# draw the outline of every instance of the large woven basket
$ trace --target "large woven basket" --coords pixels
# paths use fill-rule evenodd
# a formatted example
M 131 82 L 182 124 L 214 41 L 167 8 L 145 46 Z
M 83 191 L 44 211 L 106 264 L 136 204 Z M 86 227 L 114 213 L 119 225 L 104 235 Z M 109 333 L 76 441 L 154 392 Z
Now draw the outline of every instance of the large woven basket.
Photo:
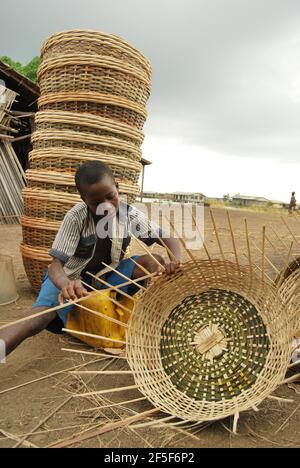
M 120 37 L 93 30 L 71 30 L 60 33 L 53 34 L 43 45 L 41 54 L 43 60 L 45 60 L 62 57 L 66 54 L 78 53 L 78 49 L 82 53 L 94 56 L 98 56 L 111 57 L 132 65 L 144 72 L 149 79 L 151 79 L 152 70 L 150 62 L 135 48 Z
M 24 216 L 21 219 L 22 230 L 23 232 L 23 243 L 32 247 L 41 248 L 50 250 L 54 241 L 56 235 L 59 229 L 61 223 L 38 218 L 37 219 Z
M 105 155 L 108 154 L 113 158 L 114 155 L 130 159 L 128 160 L 141 161 L 141 151 L 136 146 L 113 137 L 93 135 L 94 134 L 74 131 L 48 130 L 34 132 L 32 139 L 33 149 L 43 149 L 47 148 L 60 147 L 74 149 L 80 149 L 90 151 L 98 151 Z
M 39 292 L 42 282 L 48 267 L 52 260 L 53 259 L 49 256 L 48 249 L 44 249 L 35 247 L 29 245 L 21 244 L 21 252 L 22 254 L 24 267 L 28 278 L 35 292 Z
M 283 379 L 290 360 L 292 327 L 284 313 L 284 306 L 275 288 L 244 268 L 227 261 L 207 261 L 188 262 L 173 278 L 163 277 L 158 280 L 145 292 L 132 313 L 127 336 L 127 347 L 128 361 L 139 389 L 155 407 L 174 416 L 190 421 L 206 421 L 219 419 L 255 408 L 276 389 Z
M 49 172 L 53 171 L 59 173 L 66 173 L 75 175 L 76 171 L 80 165 L 87 161 L 99 160 L 109 165 L 113 172 L 115 178 L 125 180 L 137 184 L 140 176 L 142 166 L 140 162 L 131 160 L 128 160 L 122 156 L 118 156 L 110 154 L 104 154 L 99 152 L 82 150 L 78 149 L 58 148 L 53 147 L 39 150 L 33 150 L 29 156 L 30 166 L 32 170 L 44 172 Z
M 37 131 L 46 130 L 74 131 L 78 132 L 89 133 L 103 137 L 107 136 L 120 139 L 136 145 L 139 149 L 144 140 L 144 134 L 131 126 L 109 119 L 92 115 L 84 114 L 75 114 L 71 112 L 55 111 L 40 111 L 35 116 L 35 125 Z
M 70 204 L 78 203 L 81 199 L 76 187 L 73 174 L 56 172 L 45 172 L 32 170 L 28 170 L 27 173 L 28 189 L 34 190 L 33 198 L 37 198 L 36 195 L 40 198 L 40 195 L 48 200 L 56 200 L 60 203 L 67 203 L 70 210 Z M 130 203 L 134 202 L 139 191 L 138 185 L 121 179 L 115 179 L 119 186 L 120 195 L 127 197 L 128 202 Z M 27 200 L 28 190 L 24 190 L 25 198 Z M 25 202 L 25 214 L 27 214 L 26 209 L 27 204 Z M 47 192 L 51 197 L 47 196 Z M 33 216 L 37 218 L 41 216 Z
M 90 92 L 71 93 L 51 93 L 41 96 L 38 102 L 40 111 L 49 110 L 74 112 L 84 114 L 91 114 L 99 116 L 132 126 L 139 130 L 143 129 L 147 116 L 147 112 L 144 106 L 134 103 L 129 100 L 124 98 Z
M 65 54 L 62 58 L 44 60 L 40 67 L 38 74 L 38 80 L 42 94 L 66 92 L 82 92 L 89 91 L 122 97 L 145 106 L 150 96 L 150 83 L 148 78 L 139 69 L 120 60 L 104 57 L 91 56 L 86 54 L 82 54 L 80 50 L 75 54 Z
M 32 189 L 26 188 L 28 189 L 23 190 L 23 194 L 25 209 L 25 216 L 33 218 L 40 218 L 52 221 L 62 221 L 66 213 L 77 203 L 81 201 L 79 194 L 72 194 L 61 192 Z

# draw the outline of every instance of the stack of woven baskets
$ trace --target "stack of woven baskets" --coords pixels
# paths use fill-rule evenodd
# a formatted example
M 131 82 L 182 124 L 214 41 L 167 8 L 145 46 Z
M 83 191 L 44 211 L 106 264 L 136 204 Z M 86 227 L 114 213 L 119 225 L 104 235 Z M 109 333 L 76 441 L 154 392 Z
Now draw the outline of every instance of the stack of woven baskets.
M 51 259 L 48 253 L 61 222 L 69 209 L 80 200 L 75 187 L 74 174 L 79 165 L 88 160 L 100 160 L 110 165 L 119 184 L 120 193 L 127 196 L 129 204 L 134 201 L 139 191 L 138 181 L 141 171 L 141 147 L 144 137 L 142 131 L 147 115 L 145 106 L 150 95 L 151 77 L 151 66 L 145 57 L 133 47 L 120 38 L 95 31 L 86 31 L 76 30 L 53 35 L 44 44 L 42 50 L 42 61 L 39 71 L 38 77 L 41 94 L 39 101 L 39 111 L 36 116 L 36 130 L 32 138 L 33 150 L 30 155 L 30 168 L 27 172 L 28 187 L 24 192 L 25 215 L 22 220 L 23 236 L 22 254 L 27 275 L 35 290 L 39 289 L 45 270 Z

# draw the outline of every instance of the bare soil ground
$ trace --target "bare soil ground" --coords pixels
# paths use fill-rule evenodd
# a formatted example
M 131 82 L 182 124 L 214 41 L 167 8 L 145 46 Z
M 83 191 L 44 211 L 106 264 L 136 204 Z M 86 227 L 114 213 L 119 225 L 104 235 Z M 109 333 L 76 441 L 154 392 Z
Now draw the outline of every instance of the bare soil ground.
M 132 384 L 130 376 L 96 377 L 88 386 L 66 372 L 15 390 L 5 391 L 21 384 L 82 364 L 95 361 L 96 357 L 88 357 L 62 352 L 61 347 L 70 347 L 77 342 L 73 339 L 66 336 L 57 336 L 44 331 L 40 335 L 26 341 L 7 359 L 7 363 L 0 366 L 0 448 L 13 447 L 22 436 L 32 432 L 36 433 L 26 438 L 25 446 L 32 444 L 39 447 L 45 447 L 54 442 L 93 427 L 99 426 L 105 421 L 116 421 L 123 417 L 128 417 L 152 407 L 146 402 L 142 401 L 117 409 L 108 409 L 104 412 L 97 411 L 97 401 L 92 399 L 70 398 L 73 392 L 88 388 L 107 388 Z M 241 415 L 237 435 L 231 434 L 232 418 L 214 423 L 192 432 L 172 429 L 165 425 L 160 428 L 127 428 L 114 431 L 80 444 L 87 447 L 127 448 L 136 447 L 171 447 L 175 448 L 210 447 L 300 447 L 300 395 L 286 385 L 277 390 L 277 395 L 294 400 L 293 404 L 267 400 L 261 405 L 259 413 L 252 411 Z M 35 297 L 26 278 L 19 249 L 22 236 L 20 226 L 0 226 L 0 252 L 13 256 L 20 299 L 13 305 L 0 308 L 0 325 L 28 315 Z M 243 219 L 247 215 L 250 231 L 260 239 L 262 226 L 271 222 L 285 233 L 279 214 L 255 213 L 232 211 L 232 218 L 235 231 L 242 235 Z M 206 212 L 206 241 L 213 251 L 217 253 L 217 247 L 210 218 Z M 139 396 L 137 392 L 133 391 L 122 396 L 114 397 L 114 401 L 128 400 Z M 224 210 L 215 210 L 216 220 L 222 228 L 225 219 Z M 109 361 L 104 360 L 94 364 L 89 364 L 87 370 L 100 369 Z M 124 367 L 123 361 L 118 361 L 109 368 L 116 369 Z M 90 408 L 95 408 L 90 412 L 82 412 Z M 141 252 L 137 247 L 132 253 Z

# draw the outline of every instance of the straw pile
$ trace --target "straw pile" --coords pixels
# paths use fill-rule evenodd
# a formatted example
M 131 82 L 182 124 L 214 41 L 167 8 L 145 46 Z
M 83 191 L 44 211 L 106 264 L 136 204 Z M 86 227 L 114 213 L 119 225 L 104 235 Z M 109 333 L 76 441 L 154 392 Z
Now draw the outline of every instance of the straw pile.
M 12 119 L 9 113 L 10 109 L 16 98 L 17 94 L 1 85 L 0 86 L 0 224 L 19 224 L 19 218 L 23 213 L 23 209 L 22 190 L 25 186 L 25 175 L 13 148 L 12 143 L 13 138 L 10 134 L 19 132 L 11 127 L 12 123 Z
M 58 228 L 66 212 L 80 200 L 75 187 L 74 178 L 75 171 L 83 162 L 98 159 L 110 165 L 119 184 L 121 195 L 126 196 L 129 203 L 134 201 L 139 192 L 138 182 L 141 171 L 141 147 L 144 137 L 142 131 L 147 115 L 145 106 L 150 95 L 151 77 L 151 66 L 145 57 L 133 47 L 118 37 L 95 31 L 76 30 L 55 34 L 49 38 L 42 47 L 42 61 L 38 75 L 41 96 L 39 100 L 39 111 L 36 116 L 36 129 L 32 138 L 33 150 L 30 154 L 30 169 L 27 173 L 28 187 L 24 192 L 25 216 L 22 222 L 25 243 L 22 247 L 25 269 L 30 280 L 35 289 L 39 288 L 44 271 L 50 260 L 48 253 Z

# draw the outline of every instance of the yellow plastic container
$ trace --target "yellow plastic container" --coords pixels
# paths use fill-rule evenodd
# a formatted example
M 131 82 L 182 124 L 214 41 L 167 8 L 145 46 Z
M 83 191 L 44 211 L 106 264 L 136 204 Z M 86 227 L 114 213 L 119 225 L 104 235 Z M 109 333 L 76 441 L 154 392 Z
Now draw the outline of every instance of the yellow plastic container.
M 8 305 L 16 301 L 19 297 L 17 290 L 14 272 L 13 266 L 13 262 L 12 257 L 0 254 L 0 306 Z
M 89 346 L 101 349 L 106 348 L 122 348 L 126 338 L 125 333 L 125 329 L 122 325 L 116 324 L 104 318 L 93 314 L 79 307 L 75 307 L 68 315 L 67 328 L 71 330 L 83 332 L 107 338 L 106 340 L 79 336 L 75 334 L 73 336 L 89 345 Z M 80 303 L 81 305 L 95 312 L 98 312 L 123 323 L 127 323 L 130 315 L 129 312 L 114 304 L 109 298 L 117 299 L 114 292 L 102 290 L 101 294 L 88 297 Z M 119 302 L 130 311 L 133 307 L 133 301 L 126 298 Z M 117 341 L 110 341 L 109 338 Z

